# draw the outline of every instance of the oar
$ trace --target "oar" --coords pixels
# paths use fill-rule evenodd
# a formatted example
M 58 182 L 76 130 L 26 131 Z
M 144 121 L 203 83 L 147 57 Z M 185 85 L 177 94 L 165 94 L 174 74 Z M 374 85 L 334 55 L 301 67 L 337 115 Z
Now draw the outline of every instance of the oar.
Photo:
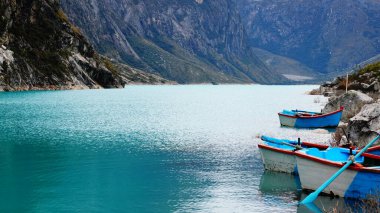
M 300 146 L 300 139 L 299 142 L 298 141 L 299 145 L 295 145 L 281 141 L 279 142 L 272 140 L 266 140 L 262 138 L 263 140 L 269 142 L 269 143 L 273 143 L 281 145 L 285 145 L 293 147 L 297 149 L 302 149 L 302 147 Z
M 355 155 L 354 159 L 347 161 L 345 165 L 340 169 L 332 176 L 325 182 L 314 192 L 308 195 L 301 203 L 301 204 L 305 204 L 312 203 L 324 189 L 328 186 L 342 173 L 352 164 L 355 159 L 359 157 L 370 147 L 380 138 L 380 135 L 379 135 L 375 138 L 360 151 L 359 153 Z

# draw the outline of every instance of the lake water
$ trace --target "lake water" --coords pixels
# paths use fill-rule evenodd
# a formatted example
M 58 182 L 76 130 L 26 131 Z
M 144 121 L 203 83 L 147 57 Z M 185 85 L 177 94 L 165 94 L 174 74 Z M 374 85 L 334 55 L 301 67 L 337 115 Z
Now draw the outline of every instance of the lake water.
M 300 198 L 305 196 L 299 189 L 296 179 L 292 175 L 264 172 L 257 145 L 260 141 L 257 136 L 263 134 L 276 137 L 324 142 L 330 135 L 316 133 L 311 130 L 297 130 L 281 127 L 276 113 L 284 108 L 320 110 L 327 99 L 304 94 L 317 86 L 261 86 L 257 85 L 235 86 L 224 86 L 198 85 L 194 86 L 131 86 L 118 90 L 50 91 L 0 93 L 0 212 L 54 212 L 58 210 L 80 212 L 290 212 L 306 210 L 296 206 Z M 321 198 L 321 206 L 334 206 L 340 200 Z

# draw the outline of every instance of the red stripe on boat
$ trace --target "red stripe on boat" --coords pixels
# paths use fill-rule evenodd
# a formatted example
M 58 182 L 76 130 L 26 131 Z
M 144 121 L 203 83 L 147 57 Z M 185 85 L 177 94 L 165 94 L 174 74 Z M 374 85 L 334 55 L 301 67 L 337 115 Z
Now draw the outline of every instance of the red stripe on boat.
M 275 148 L 267 145 L 259 144 L 258 143 L 258 147 L 261 148 L 269 150 L 278 152 L 291 155 L 294 155 L 295 153 L 294 151 L 281 149 L 279 148 Z
M 323 117 L 338 113 L 342 111 L 343 111 L 344 108 L 342 106 L 339 110 L 325 114 L 319 115 L 304 116 L 302 115 L 288 115 L 280 113 L 277 114 L 280 116 L 282 116 L 292 118 L 300 118 L 309 119 Z
M 299 151 L 295 151 L 297 152 L 294 152 L 296 156 L 302 158 L 317 162 L 323 164 L 332 166 L 337 167 L 343 167 L 344 165 L 343 163 L 339 162 L 332 161 L 321 158 L 315 157 L 304 153 Z M 354 164 L 350 166 L 349 165 L 348 169 L 357 171 L 366 172 L 380 173 L 380 169 L 373 169 L 368 167 L 364 167 L 360 164 L 361 165 L 356 165 Z

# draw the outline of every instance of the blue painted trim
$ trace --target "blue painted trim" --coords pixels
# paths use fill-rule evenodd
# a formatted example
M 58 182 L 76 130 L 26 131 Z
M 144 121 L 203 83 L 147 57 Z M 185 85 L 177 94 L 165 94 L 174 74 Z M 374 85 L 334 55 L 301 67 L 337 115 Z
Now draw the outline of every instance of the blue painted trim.
M 302 128 L 311 128 L 330 127 L 334 127 L 338 126 L 342 115 L 342 111 L 337 113 L 326 116 L 321 116 L 314 118 L 307 118 L 297 117 L 295 124 L 295 127 Z
M 380 195 L 380 173 L 375 173 L 359 171 L 358 170 L 357 174 L 345 193 L 345 197 L 357 198 L 361 199 L 366 198 L 371 195 L 378 196 Z

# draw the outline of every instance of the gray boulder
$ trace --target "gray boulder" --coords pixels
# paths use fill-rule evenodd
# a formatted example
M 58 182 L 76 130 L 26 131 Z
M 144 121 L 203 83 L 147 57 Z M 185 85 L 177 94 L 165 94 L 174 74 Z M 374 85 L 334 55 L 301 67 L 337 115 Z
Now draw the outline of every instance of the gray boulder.
M 322 111 L 325 113 L 331 112 L 337 110 L 343 105 L 344 109 L 342 117 L 342 121 L 344 122 L 348 122 L 350 118 L 359 113 L 362 107 L 366 104 L 372 103 L 374 99 L 365 94 L 358 91 L 351 90 L 346 93 L 337 97 L 335 96 L 330 98 L 328 102 Z
M 378 134 L 374 133 L 380 131 L 380 102 L 376 102 L 376 103 L 364 105 L 361 110 L 357 115 L 350 119 L 349 125 L 348 127 L 348 131 L 350 135 L 350 139 L 356 144 L 360 146 L 364 146 Z
M 380 90 L 380 83 L 376 80 L 375 80 L 369 85 L 368 90 L 368 91 L 373 92 L 379 92 Z

